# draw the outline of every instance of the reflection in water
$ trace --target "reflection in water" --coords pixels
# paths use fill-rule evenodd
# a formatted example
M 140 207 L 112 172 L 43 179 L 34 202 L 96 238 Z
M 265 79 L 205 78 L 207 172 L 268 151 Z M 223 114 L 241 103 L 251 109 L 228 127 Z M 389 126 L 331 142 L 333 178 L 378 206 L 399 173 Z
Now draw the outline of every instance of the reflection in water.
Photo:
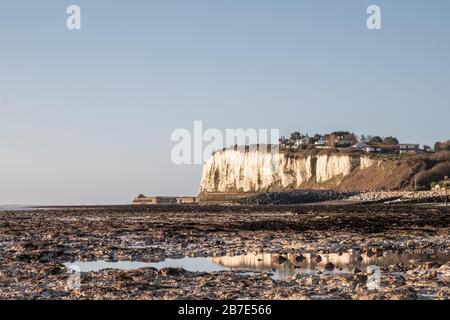
M 364 270 L 369 265 L 383 266 L 399 264 L 411 264 L 413 260 L 419 263 L 432 262 L 446 263 L 449 259 L 449 255 L 443 255 L 435 256 L 416 254 L 397 254 L 393 252 L 387 252 L 378 255 L 368 254 L 361 254 L 354 252 L 338 254 L 337 253 L 329 254 L 321 254 L 320 256 L 309 254 L 305 254 L 300 256 L 292 254 L 281 256 L 277 254 L 250 254 L 238 256 L 228 256 L 215 258 L 193 257 L 186 257 L 179 259 L 167 259 L 163 261 L 155 263 L 149 263 L 134 261 L 107 262 L 102 260 L 86 262 L 79 261 L 65 264 L 69 269 L 71 265 L 77 266 L 81 272 L 94 272 L 106 269 L 114 269 L 129 270 L 150 267 L 158 269 L 169 267 L 176 268 L 182 268 L 188 271 L 197 272 L 235 271 L 262 272 L 273 272 L 273 279 L 283 279 L 292 274 L 311 274 L 319 271 L 337 273 L 350 273 L 354 267 Z
M 350 273 L 354 267 L 365 268 L 370 265 L 385 266 L 399 264 L 411 264 L 412 260 L 419 261 L 419 263 L 432 262 L 445 262 L 449 260 L 449 256 L 446 255 L 437 257 L 435 256 L 416 254 L 397 254 L 393 252 L 385 252 L 383 255 L 344 253 L 323 254 L 319 256 L 313 255 L 308 253 L 300 256 L 292 254 L 284 256 L 269 254 L 251 254 L 240 256 L 227 256 L 212 259 L 214 263 L 236 270 L 270 271 L 274 272 L 276 278 L 284 278 L 289 275 L 299 273 L 314 273 L 318 271 L 338 273 Z

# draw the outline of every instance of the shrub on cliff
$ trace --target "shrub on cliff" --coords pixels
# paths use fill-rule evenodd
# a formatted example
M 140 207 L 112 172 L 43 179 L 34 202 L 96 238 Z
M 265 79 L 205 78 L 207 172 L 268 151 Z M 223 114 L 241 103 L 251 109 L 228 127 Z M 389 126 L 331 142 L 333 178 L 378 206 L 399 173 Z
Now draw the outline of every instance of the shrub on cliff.
M 431 185 L 432 182 L 444 180 L 445 176 L 449 176 L 450 174 L 450 161 L 445 161 L 437 164 L 430 169 L 428 170 L 417 173 L 415 177 L 419 186 L 427 186 Z
M 373 136 L 375 137 L 370 137 L 369 141 L 368 142 L 369 145 L 376 145 L 381 144 L 383 143 L 383 139 L 382 138 L 378 136 Z
M 391 137 L 385 137 L 383 140 L 383 144 L 388 145 L 398 145 L 399 143 L 398 139 L 394 137 L 390 136 Z
M 450 140 L 445 141 L 447 142 L 436 142 L 434 148 L 434 149 L 436 152 L 443 151 L 450 151 Z
M 450 151 L 440 151 L 442 152 L 435 153 L 431 155 L 427 156 L 427 158 L 433 161 L 440 162 L 446 161 L 450 161 Z

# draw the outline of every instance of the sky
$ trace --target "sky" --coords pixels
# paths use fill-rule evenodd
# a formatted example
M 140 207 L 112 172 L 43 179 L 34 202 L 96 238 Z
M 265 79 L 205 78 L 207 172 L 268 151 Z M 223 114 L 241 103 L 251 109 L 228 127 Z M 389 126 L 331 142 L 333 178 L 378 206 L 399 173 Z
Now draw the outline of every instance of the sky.
M 0 15 L 0 204 L 128 204 L 137 194 L 160 195 L 197 195 L 199 187 L 202 165 L 175 165 L 171 160 L 171 133 L 180 127 L 193 131 L 194 121 L 202 121 L 205 128 L 232 129 L 238 128 L 279 129 L 284 136 L 293 131 L 312 134 L 346 129 L 361 134 L 396 136 L 402 141 L 433 145 L 437 141 L 450 139 L 450 1 L 403 0 L 387 1 L 344 0 L 169 0 L 159 1 L 16 0 L 2 1 Z M 366 26 L 367 7 L 373 3 L 381 7 L 382 30 L 369 31 Z M 68 30 L 66 8 L 73 3 L 81 8 L 81 30 Z

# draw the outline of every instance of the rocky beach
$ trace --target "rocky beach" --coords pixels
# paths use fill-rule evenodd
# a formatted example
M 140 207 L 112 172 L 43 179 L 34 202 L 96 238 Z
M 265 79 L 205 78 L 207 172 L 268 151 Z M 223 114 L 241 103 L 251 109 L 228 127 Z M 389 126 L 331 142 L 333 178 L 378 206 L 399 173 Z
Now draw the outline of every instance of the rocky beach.
M 450 255 L 449 248 L 450 208 L 442 206 L 397 204 L 386 205 L 262 205 L 218 206 L 174 205 L 95 207 L 68 207 L 7 211 L 0 212 L 0 299 L 284 299 L 450 299 Z

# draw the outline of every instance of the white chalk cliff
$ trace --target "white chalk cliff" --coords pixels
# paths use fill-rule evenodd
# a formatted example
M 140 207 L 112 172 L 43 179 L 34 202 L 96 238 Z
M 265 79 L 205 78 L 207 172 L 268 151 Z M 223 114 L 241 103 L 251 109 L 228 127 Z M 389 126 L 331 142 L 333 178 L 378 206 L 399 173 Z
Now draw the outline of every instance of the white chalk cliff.
M 321 184 L 332 181 L 339 185 L 339 180 L 357 170 L 367 169 L 377 162 L 366 155 L 354 154 L 344 154 L 290 155 L 282 152 L 278 153 L 262 152 L 251 150 L 246 151 L 242 150 L 228 149 L 214 153 L 206 162 L 203 169 L 200 192 L 256 192 L 266 190 L 299 189 L 312 187 L 319 188 Z

